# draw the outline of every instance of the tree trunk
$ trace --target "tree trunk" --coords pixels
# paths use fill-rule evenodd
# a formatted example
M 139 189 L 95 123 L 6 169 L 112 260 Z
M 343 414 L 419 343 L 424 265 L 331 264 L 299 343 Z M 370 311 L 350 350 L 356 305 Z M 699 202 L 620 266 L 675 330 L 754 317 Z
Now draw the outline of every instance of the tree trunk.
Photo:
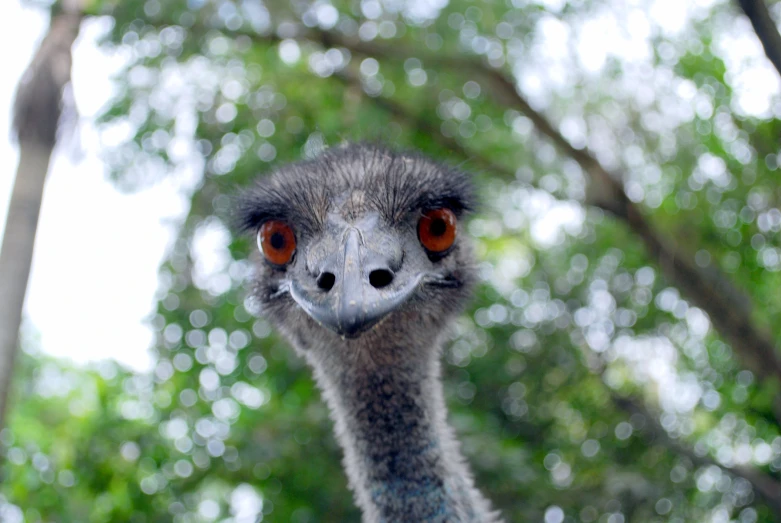
M 34 242 L 46 175 L 56 141 L 62 106 L 62 91 L 70 80 L 71 48 L 78 34 L 82 14 L 74 8 L 78 2 L 67 2 L 67 6 L 57 5 L 58 13 L 53 14 L 49 30 L 18 86 L 14 109 L 14 129 L 19 142 L 20 158 L 10 204 L 6 227 L 0 254 L 0 428 L 2 428 L 7 407 L 24 301 L 33 253 Z
M 20 142 L 20 158 L 10 204 L 0 257 L 0 339 L 0 427 L 6 409 L 24 300 L 33 253 L 33 248 L 45 180 L 52 151 L 33 142 Z

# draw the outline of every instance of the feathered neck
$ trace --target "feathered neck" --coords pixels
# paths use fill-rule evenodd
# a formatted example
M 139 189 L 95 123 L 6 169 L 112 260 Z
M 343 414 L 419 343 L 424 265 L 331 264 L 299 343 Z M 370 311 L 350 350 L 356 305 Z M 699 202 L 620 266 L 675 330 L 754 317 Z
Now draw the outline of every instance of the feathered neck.
M 459 451 L 458 443 L 446 420 L 446 410 L 440 377 L 439 350 L 404 347 L 382 347 L 380 354 L 364 347 L 357 355 L 355 343 L 347 341 L 341 346 L 320 353 L 328 357 L 316 357 L 311 351 L 308 358 L 315 370 L 316 379 L 326 399 L 336 426 L 337 437 L 345 453 L 344 462 L 352 490 L 367 522 L 396 521 L 434 522 L 498 521 L 497 515 L 491 513 L 489 503 L 474 486 L 471 473 Z

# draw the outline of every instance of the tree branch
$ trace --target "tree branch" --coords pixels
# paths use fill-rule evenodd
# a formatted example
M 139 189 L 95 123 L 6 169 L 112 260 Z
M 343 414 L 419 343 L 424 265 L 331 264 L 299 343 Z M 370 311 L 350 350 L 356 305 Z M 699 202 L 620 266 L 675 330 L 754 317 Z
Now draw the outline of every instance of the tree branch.
M 781 76 L 781 36 L 763 0 L 738 0 L 738 3 L 747 17 L 748 17 L 764 49 L 766 55 Z

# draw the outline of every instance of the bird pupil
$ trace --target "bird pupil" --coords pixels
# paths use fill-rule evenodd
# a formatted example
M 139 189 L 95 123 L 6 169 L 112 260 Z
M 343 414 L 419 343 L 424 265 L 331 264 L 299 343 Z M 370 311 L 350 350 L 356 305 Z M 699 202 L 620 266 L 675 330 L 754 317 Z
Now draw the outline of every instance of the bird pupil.
M 429 230 L 432 235 L 437 236 L 442 236 L 446 232 L 447 226 L 446 222 L 442 219 L 434 219 L 431 224 Z
M 271 235 L 270 242 L 273 249 L 282 249 L 285 244 L 285 238 L 280 232 L 276 232 Z

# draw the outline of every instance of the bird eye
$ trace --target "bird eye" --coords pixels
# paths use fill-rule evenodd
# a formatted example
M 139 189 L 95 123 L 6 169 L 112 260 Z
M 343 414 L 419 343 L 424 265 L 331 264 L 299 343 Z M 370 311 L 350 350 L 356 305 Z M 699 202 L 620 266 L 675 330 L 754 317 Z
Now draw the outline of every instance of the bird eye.
M 296 248 L 296 241 L 294 233 L 290 226 L 283 222 L 278 220 L 272 220 L 264 223 L 260 228 L 258 232 L 258 245 L 267 260 L 276 265 L 285 265 L 291 261 Z
M 455 240 L 457 231 L 457 220 L 455 215 L 450 209 L 444 208 L 427 211 L 420 220 L 418 224 L 418 233 L 419 239 L 424 248 L 430 252 L 435 253 L 441 253 L 449 249 L 453 244 Z

